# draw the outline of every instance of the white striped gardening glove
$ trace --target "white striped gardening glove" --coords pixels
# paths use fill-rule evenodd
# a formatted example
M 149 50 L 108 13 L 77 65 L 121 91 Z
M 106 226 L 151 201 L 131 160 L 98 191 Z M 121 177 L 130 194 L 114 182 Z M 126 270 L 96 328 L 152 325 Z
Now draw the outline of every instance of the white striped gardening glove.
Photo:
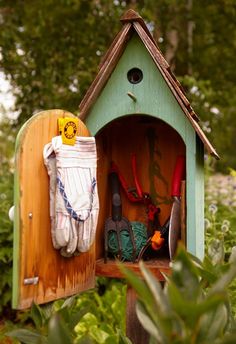
M 96 168 L 97 160 L 95 140 L 93 137 L 77 137 L 75 145 L 73 146 L 62 144 L 61 136 L 57 136 L 52 139 L 51 147 L 56 157 L 56 181 L 57 185 L 55 195 L 55 207 L 50 201 L 50 205 L 55 208 L 55 229 L 51 231 L 54 236 L 53 242 L 56 244 L 55 248 L 59 246 L 62 247 L 61 254 L 65 256 L 70 256 L 76 253 L 76 249 L 81 252 L 88 251 L 94 240 L 97 223 L 99 206 L 96 181 Z M 47 159 L 45 159 L 46 166 L 48 166 Z

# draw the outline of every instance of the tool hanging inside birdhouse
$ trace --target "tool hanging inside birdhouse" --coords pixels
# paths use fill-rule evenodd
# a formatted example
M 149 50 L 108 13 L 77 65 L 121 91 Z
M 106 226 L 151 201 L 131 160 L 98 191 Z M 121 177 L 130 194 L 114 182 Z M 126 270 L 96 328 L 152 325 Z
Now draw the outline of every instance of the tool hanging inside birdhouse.
M 116 172 L 119 178 L 122 187 L 127 197 L 131 202 L 138 203 L 143 203 L 146 207 L 147 214 L 148 220 L 148 237 L 152 236 L 155 228 L 158 224 L 158 215 L 160 212 L 160 208 L 155 205 L 151 198 L 150 194 L 146 192 L 143 192 L 141 185 L 138 178 L 137 170 L 136 155 L 132 154 L 131 160 L 132 170 L 135 187 L 129 187 L 124 177 L 117 166 L 113 161 L 111 169 Z

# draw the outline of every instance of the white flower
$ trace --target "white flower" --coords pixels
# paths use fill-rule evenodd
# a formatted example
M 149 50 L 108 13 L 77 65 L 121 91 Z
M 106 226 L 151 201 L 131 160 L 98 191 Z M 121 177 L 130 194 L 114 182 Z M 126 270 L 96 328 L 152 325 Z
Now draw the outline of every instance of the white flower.
M 190 92 L 191 94 L 195 94 L 199 95 L 199 91 L 198 87 L 194 85 L 194 86 L 191 87 Z
M 224 223 L 221 227 L 221 230 L 224 234 L 228 232 L 229 230 L 229 226 L 225 224 Z
M 1 193 L 3 194 L 0 194 L 0 199 L 2 200 L 6 200 L 7 197 L 5 193 Z
M 209 208 L 209 213 L 210 211 L 213 215 L 217 212 L 218 208 L 215 204 L 210 204 L 208 210 Z

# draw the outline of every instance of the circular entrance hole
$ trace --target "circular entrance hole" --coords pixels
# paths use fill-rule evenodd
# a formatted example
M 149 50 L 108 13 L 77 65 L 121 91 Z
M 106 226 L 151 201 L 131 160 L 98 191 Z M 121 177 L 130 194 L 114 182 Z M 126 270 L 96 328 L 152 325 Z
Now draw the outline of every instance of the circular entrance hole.
M 135 84 L 137 84 L 141 82 L 143 78 L 143 74 L 141 70 L 138 68 L 133 68 L 129 70 L 127 74 L 127 77 L 130 83 Z

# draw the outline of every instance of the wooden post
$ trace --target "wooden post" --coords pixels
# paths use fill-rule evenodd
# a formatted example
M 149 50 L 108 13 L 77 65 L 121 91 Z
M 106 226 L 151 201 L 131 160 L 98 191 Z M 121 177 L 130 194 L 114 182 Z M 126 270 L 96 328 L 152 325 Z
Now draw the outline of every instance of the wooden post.
M 126 334 L 128 338 L 132 341 L 132 344 L 147 344 L 149 341 L 149 335 L 144 329 L 138 319 L 136 313 L 135 307 L 137 298 L 135 292 L 131 287 L 127 287 L 127 295 L 126 316 Z

